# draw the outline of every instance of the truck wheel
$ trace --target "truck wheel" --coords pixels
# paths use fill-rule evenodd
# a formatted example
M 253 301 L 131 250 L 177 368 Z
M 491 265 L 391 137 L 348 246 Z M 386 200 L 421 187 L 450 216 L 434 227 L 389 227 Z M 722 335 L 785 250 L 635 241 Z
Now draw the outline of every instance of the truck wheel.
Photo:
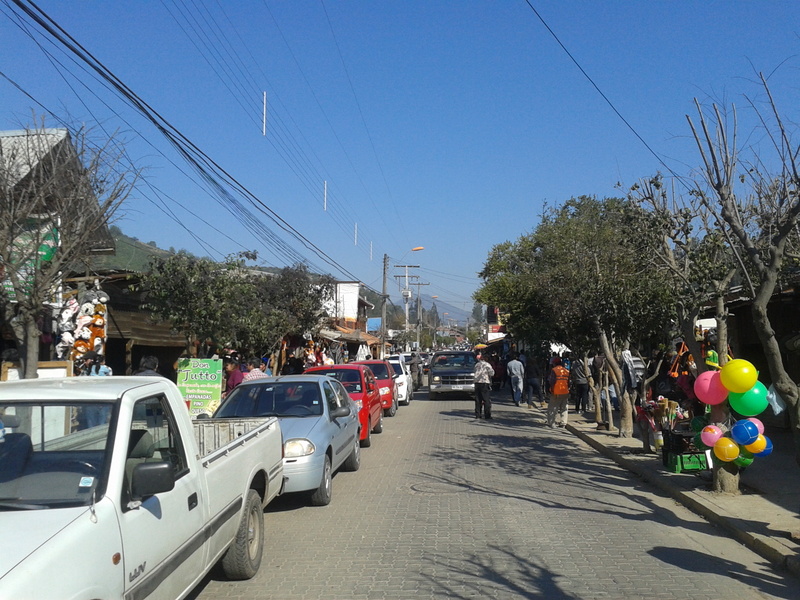
M 378 422 L 373 429 L 374 434 L 375 433 L 382 433 L 383 429 L 383 415 L 382 410 L 379 416 Z
M 332 471 L 330 459 L 326 454 L 321 481 L 319 487 L 311 494 L 311 504 L 315 506 L 324 506 L 330 504 L 332 493 Z
M 226 577 L 232 580 L 250 579 L 257 573 L 262 559 L 264 536 L 264 521 L 261 499 L 257 492 L 251 489 L 248 493 L 245 502 L 245 507 L 234 542 L 228 549 L 222 559 L 222 567 Z
M 359 440 L 356 438 L 352 452 L 343 464 L 343 469 L 347 471 L 353 472 L 357 471 L 360 467 L 360 448 L 361 448 Z

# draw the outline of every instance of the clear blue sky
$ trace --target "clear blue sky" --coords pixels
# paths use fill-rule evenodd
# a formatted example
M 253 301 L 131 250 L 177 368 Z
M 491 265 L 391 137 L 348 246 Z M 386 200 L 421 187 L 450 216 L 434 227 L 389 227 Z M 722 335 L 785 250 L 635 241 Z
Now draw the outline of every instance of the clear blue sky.
M 380 290 L 383 254 L 392 256 L 391 264 L 418 264 L 424 293 L 469 311 L 478 274 L 492 246 L 534 230 L 542 208 L 578 195 L 616 196 L 618 182 L 627 185 L 664 168 L 589 83 L 525 0 L 487 1 L 180 0 L 109 2 L 39 0 L 39 6 L 119 78 L 262 201 L 352 275 Z M 685 176 L 699 163 L 684 116 L 693 113 L 693 98 L 736 103 L 749 129 L 746 97 L 764 99 L 755 81 L 757 72 L 770 73 L 774 93 L 792 120 L 800 103 L 800 3 L 793 1 L 633 1 L 591 2 L 530 0 L 533 7 L 625 119 L 670 168 Z M 216 258 L 244 249 L 258 250 L 265 264 L 283 266 L 287 258 L 250 232 L 218 202 L 155 129 L 25 20 L 41 48 L 20 28 L 9 0 L 0 1 L 0 70 L 54 114 L 123 133 L 134 163 L 160 192 L 144 187 L 134 192 L 118 225 L 130 236 Z M 0 77 L 0 129 L 15 129 L 31 122 L 31 110 L 43 111 L 5 79 Z M 283 232 L 280 236 L 316 266 L 326 263 Z M 165 203 L 205 243 L 204 247 L 161 209 Z M 261 133 L 262 91 L 268 92 L 267 137 Z M 328 181 L 328 212 L 323 211 L 323 182 Z M 398 297 L 393 276 L 402 270 L 390 269 L 390 290 Z M 52 63 L 42 49 L 48 50 L 63 66 Z

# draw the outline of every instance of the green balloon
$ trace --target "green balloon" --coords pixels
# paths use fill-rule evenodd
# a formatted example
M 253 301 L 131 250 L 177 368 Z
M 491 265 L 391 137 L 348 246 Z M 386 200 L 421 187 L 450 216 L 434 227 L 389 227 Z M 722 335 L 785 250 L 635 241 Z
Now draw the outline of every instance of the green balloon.
M 755 416 L 763 412 L 768 407 L 768 399 L 767 401 L 768 390 L 762 383 L 757 381 L 753 388 L 743 393 L 737 393 L 731 392 L 728 397 L 731 408 L 740 415 L 748 417 Z
M 691 429 L 696 432 L 701 432 L 704 427 L 708 424 L 708 419 L 704 416 L 696 416 L 691 419 L 690 425 Z
M 754 455 L 741 446 L 740 448 L 740 453 L 738 457 L 734 459 L 733 463 L 741 468 L 744 468 L 749 466 L 753 463 L 754 459 Z

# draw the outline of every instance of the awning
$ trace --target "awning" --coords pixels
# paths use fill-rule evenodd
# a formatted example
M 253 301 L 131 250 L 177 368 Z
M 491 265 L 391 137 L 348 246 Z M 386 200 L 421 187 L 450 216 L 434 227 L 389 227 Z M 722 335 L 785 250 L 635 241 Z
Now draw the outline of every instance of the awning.
M 132 341 L 137 345 L 143 345 L 161 347 L 185 347 L 187 342 L 184 336 L 177 332 L 173 331 L 169 323 L 156 324 L 151 321 L 148 313 L 121 310 L 109 307 L 107 330 L 107 338 L 112 339 L 121 339 L 125 341 Z

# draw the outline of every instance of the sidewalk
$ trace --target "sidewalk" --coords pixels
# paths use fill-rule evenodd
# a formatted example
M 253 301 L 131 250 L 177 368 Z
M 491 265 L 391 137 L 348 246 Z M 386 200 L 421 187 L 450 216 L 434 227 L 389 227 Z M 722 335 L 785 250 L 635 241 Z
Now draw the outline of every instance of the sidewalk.
M 766 434 L 774 443 L 774 451 L 770 456 L 756 459 L 741 475 L 741 495 L 735 496 L 711 492 L 711 470 L 677 473 L 669 472 L 662 463 L 661 454 L 642 454 L 642 439 L 617 437 L 618 430 L 607 431 L 597 430 L 595 422 L 571 411 L 567 429 L 599 452 L 658 488 L 688 508 L 724 530 L 734 538 L 764 558 L 800 577 L 800 467 L 794 461 L 794 444 L 790 431 L 767 428 Z

